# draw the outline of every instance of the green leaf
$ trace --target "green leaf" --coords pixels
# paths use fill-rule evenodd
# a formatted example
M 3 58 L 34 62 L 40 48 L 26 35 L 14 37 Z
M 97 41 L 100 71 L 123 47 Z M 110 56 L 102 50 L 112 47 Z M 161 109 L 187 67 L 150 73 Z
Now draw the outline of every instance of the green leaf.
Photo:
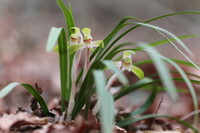
M 133 23 L 126 23 L 128 24 L 123 24 L 118 27 L 111 32 L 103 41 L 104 43 L 104 47 L 106 47 L 108 43 L 112 40 L 112 37 L 113 39 L 115 35 L 116 35 L 118 31 L 124 27 L 129 25 Z M 91 61 L 97 53 L 98 52 L 99 52 L 99 50 L 100 50 L 100 52 L 100 53 L 104 50 L 101 50 L 100 49 L 101 48 L 97 48 L 93 53 L 90 58 Z M 97 57 L 98 58 L 100 56 L 97 56 Z M 101 54 L 99 54 L 98 54 L 99 55 Z
M 136 76 L 137 74 L 138 78 L 143 79 L 144 77 L 144 73 L 140 68 L 133 65 L 131 66 L 131 70 Z
M 149 78 L 145 78 L 143 79 L 138 81 L 133 84 L 132 84 L 129 86 L 123 87 L 119 93 L 114 96 L 115 101 L 131 92 L 140 88 L 148 85 L 153 83 L 155 82 L 151 79 Z
M 160 57 L 167 61 L 168 62 L 173 65 L 183 78 L 189 89 L 192 96 L 193 101 L 194 105 L 195 112 L 196 111 L 197 111 L 199 107 L 198 106 L 198 101 L 197 96 L 195 90 L 192 85 L 192 84 L 185 73 L 181 68 L 181 67 L 176 64 L 176 63 L 169 59 L 165 57 L 160 55 Z M 195 115 L 194 123 L 197 124 L 198 124 L 198 114 Z
M 166 115 L 158 114 L 149 114 L 151 115 L 147 115 L 141 116 L 137 118 L 126 120 L 122 121 L 116 124 L 119 126 L 123 126 L 122 127 L 130 124 L 133 123 L 146 119 L 148 119 L 158 117 L 162 117 L 174 120 L 178 122 L 188 128 L 193 129 L 191 130 L 195 133 L 199 133 L 198 130 L 188 123 L 183 120 L 170 116 Z
M 115 115 L 114 107 L 114 103 L 112 95 L 107 91 L 105 90 L 106 84 L 106 80 L 105 76 L 103 72 L 99 70 L 97 70 L 93 72 L 95 80 L 97 90 L 97 94 L 101 104 L 100 110 L 100 114 L 101 126 L 102 133 L 109 133 L 113 132 L 114 126 L 113 128 L 114 120 L 114 113 Z
M 187 76 L 185 72 L 181 69 L 181 67 L 176 64 L 175 61 L 174 61 L 163 56 L 159 54 L 155 53 L 154 53 L 155 55 L 167 62 L 174 66 L 181 76 L 182 77 L 181 80 L 183 77 L 183 82 L 184 80 L 189 89 L 192 96 L 193 101 L 194 105 L 194 109 L 197 110 L 198 110 L 198 102 L 196 93 L 194 88 L 193 87 L 191 82 L 198 83 L 200 82 L 199 80 L 199 82 L 193 81 L 195 80 L 190 80 Z M 198 114 L 196 114 L 195 117 L 194 123 L 198 123 Z M 179 78 L 172 78 L 175 80 L 179 80 Z M 153 51 L 149 51 L 151 50 L 148 51 L 153 53 Z M 185 61 L 184 64 L 187 64 L 188 65 Z M 180 63 L 180 61 L 177 62 Z M 149 61 L 148 63 L 150 63 Z M 147 61 L 146 62 L 147 64 Z
M 177 63 L 178 64 L 187 66 L 191 67 L 196 68 L 192 63 L 182 60 L 174 59 L 169 59 Z M 144 60 L 139 62 L 134 63 L 134 65 L 138 66 L 152 63 L 154 62 L 151 60 Z M 198 65 L 199 66 L 200 68 L 200 65 Z
M 90 68 L 89 69 L 88 73 L 87 73 L 85 78 L 84 79 L 83 83 L 81 85 L 79 92 L 77 94 L 75 102 L 75 106 L 72 112 L 72 118 L 75 118 L 81 110 L 86 103 L 87 102 L 86 98 L 87 98 L 91 95 L 91 91 L 93 91 L 94 83 L 93 70 L 101 69 L 105 68 L 105 65 L 100 61 L 94 61 L 96 62 L 92 63 Z M 82 75 L 81 73 L 80 75 Z
M 193 55 L 191 51 L 189 49 L 177 36 L 170 32 L 169 31 L 157 26 L 149 24 L 141 23 L 136 23 L 138 24 L 142 24 L 140 25 L 144 26 L 154 29 L 158 31 L 161 31 L 167 34 L 173 38 L 174 40 L 175 38 L 176 43 L 177 41 L 179 45 L 183 48 L 191 55 Z M 168 42 L 173 45 L 178 51 L 180 51 L 177 46 L 173 43 L 160 32 L 159 32 L 159 33 L 168 40 L 166 41 L 170 41 Z
M 56 46 L 59 36 L 62 30 L 62 28 L 60 28 L 52 27 L 49 33 L 48 40 L 47 39 L 46 51 L 49 52 L 53 51 L 55 46 Z
M 140 21 L 142 20 L 136 17 L 125 17 L 125 18 L 121 20 L 113 30 L 103 41 L 105 45 L 105 49 L 109 43 L 116 35 L 121 29 L 133 23 L 125 23 L 127 20 L 132 19 Z M 103 51 L 103 49 L 97 48 L 91 56 L 90 59 L 91 61 L 97 53 L 98 53 L 97 57 L 101 56 L 100 55 Z M 104 51 L 106 51 L 110 48 L 108 48 Z
M 108 51 L 107 55 L 105 55 L 104 59 L 111 59 L 119 53 L 123 51 L 125 51 L 125 49 L 120 50 L 120 48 L 125 47 L 127 46 L 132 47 L 132 45 L 134 45 L 138 43 L 139 42 L 127 42 L 129 43 L 124 43 L 120 44 L 115 47 L 109 52 Z M 160 45 L 167 44 L 169 41 L 165 39 L 166 40 L 163 40 L 147 44 L 150 46 L 156 46 Z M 185 35 L 183 36 L 178 36 L 179 39 L 185 39 L 190 38 L 197 37 L 197 35 Z M 142 49 L 141 47 L 137 47 L 133 49 L 129 49 L 127 50 L 131 50 L 135 52 L 141 51 Z M 176 40 L 173 38 L 168 38 L 169 40 L 173 42 L 174 41 Z M 119 60 L 123 57 L 121 56 L 116 59 L 117 60 Z
M 160 16 L 150 19 L 146 21 L 144 21 L 140 20 L 144 23 L 147 23 L 162 19 L 163 18 L 177 15 L 186 14 L 200 14 L 200 12 L 198 11 L 188 11 L 184 12 L 172 13 Z M 105 49 L 104 48 L 104 53 L 100 53 L 102 54 L 98 56 L 102 56 L 98 59 L 100 59 L 106 54 L 105 52 L 108 52 L 111 47 L 115 44 L 122 38 L 127 34 L 133 30 L 140 27 L 141 26 L 143 25 L 138 25 L 134 26 L 130 28 L 124 32 L 111 43 L 109 49 Z M 126 20 L 122 22 L 124 22 L 130 19 L 124 19 Z M 117 34 L 113 35 L 116 36 L 116 35 Z M 122 25 L 117 25 L 120 26 Z
M 189 54 L 193 56 L 192 52 L 187 47 L 181 40 L 172 33 L 164 29 L 157 26 L 143 23 L 139 23 L 137 24 L 141 24 L 141 25 L 149 27 L 157 30 L 160 31 L 164 32 L 169 35 L 176 40 L 176 43 L 177 41 L 179 45 L 180 43 L 180 47 L 181 45 L 183 49 L 184 48 Z M 161 35 L 167 39 L 167 41 L 169 41 L 170 45 L 171 43 L 173 47 L 174 45 L 174 49 L 175 47 L 178 51 L 179 52 L 190 62 L 196 67 L 199 69 L 200 69 L 200 67 L 199 67 L 185 54 L 171 41 L 160 32 Z
M 69 100 L 70 96 L 71 87 L 70 86 L 71 76 L 69 71 L 70 69 L 70 63 L 69 65 L 70 61 L 69 56 L 68 47 L 66 39 L 66 36 L 64 28 L 63 28 L 58 39 L 59 58 L 60 68 L 60 75 L 61 89 L 61 93 L 62 103 L 61 101 L 62 106 L 62 110 L 64 111 L 66 107 L 65 101 L 68 100 Z
M 12 83 L 11 83 L 5 87 L 0 91 L 0 98 L 3 98 L 4 97 L 13 90 L 16 86 L 20 85 L 24 87 L 29 93 L 33 95 L 36 100 L 37 100 L 40 105 L 46 116 L 53 116 L 55 115 L 50 112 L 49 111 L 47 106 L 44 100 L 40 95 L 37 90 L 34 89 L 31 85 L 22 83 L 14 82 Z
M 154 64 L 158 72 L 164 86 L 167 90 L 166 90 L 169 94 L 173 100 L 177 100 L 178 98 L 178 94 L 176 88 L 175 90 L 175 86 L 172 80 L 171 80 L 172 78 L 170 73 L 169 72 L 169 68 L 167 66 L 158 55 L 159 55 L 158 51 L 152 47 L 149 46 L 145 44 L 140 43 L 142 44 L 140 46 L 144 48 L 145 52 L 146 50 L 154 62 Z
M 115 73 L 118 78 L 122 84 L 127 85 L 128 83 L 128 81 L 126 77 L 115 65 L 112 61 L 104 60 L 106 61 L 103 61 L 104 64 Z
M 200 76 L 193 73 L 185 72 L 185 74 L 187 74 L 189 76 L 200 79 Z M 177 74 L 179 72 L 175 71 L 171 71 L 171 73 L 176 73 Z
M 62 105 L 62 109 L 64 110 L 66 106 L 64 101 L 67 100 L 69 100 L 70 94 L 70 86 L 69 88 L 70 83 L 70 79 L 71 77 L 69 73 L 69 59 L 68 46 L 66 38 L 66 36 L 64 28 L 59 28 L 53 27 L 50 32 L 49 37 L 47 43 L 47 51 L 52 51 L 57 43 L 58 42 L 59 61 L 60 65 L 60 73 L 61 91 Z
M 139 114 L 141 114 L 145 112 L 153 103 L 156 97 L 157 93 L 157 85 L 154 85 L 152 91 L 151 95 L 149 97 L 143 105 L 139 108 L 135 110 L 128 115 L 128 117 L 133 117 Z
M 72 33 L 71 29 L 70 31 L 71 27 L 75 27 L 74 20 L 72 13 L 72 10 L 70 5 L 68 10 L 68 7 L 67 9 L 62 0 L 57 0 L 57 3 L 62 11 L 65 18 L 66 26 L 66 27 L 68 31 L 68 38 Z
M 176 88 L 176 90 L 180 93 L 187 93 L 188 94 L 189 93 L 188 89 L 182 88 Z M 158 85 L 157 84 L 156 88 L 158 92 L 162 92 L 166 90 L 166 88 L 162 86 Z M 153 90 L 151 89 L 153 86 L 153 84 L 146 86 L 140 89 L 145 90 Z M 155 75 L 158 75 L 156 72 Z M 148 77 L 149 77 L 149 76 L 148 75 Z
M 179 64 L 180 64 L 192 67 L 196 68 L 192 63 L 182 60 L 174 59 L 170 59 Z M 196 65 L 199 67 L 200 67 L 200 65 Z

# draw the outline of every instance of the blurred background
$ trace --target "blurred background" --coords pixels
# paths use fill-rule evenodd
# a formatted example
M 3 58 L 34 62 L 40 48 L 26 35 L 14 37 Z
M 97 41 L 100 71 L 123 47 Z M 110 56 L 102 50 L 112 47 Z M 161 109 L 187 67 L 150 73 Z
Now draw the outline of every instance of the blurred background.
M 0 89 L 11 82 L 15 81 L 33 84 L 38 83 L 43 89 L 45 98 L 48 102 L 53 97 L 58 96 L 60 92 L 59 85 L 58 57 L 56 53 L 45 53 L 45 47 L 47 38 L 50 28 L 54 26 L 60 27 L 65 25 L 64 19 L 62 13 L 57 5 L 55 0 L 48 1 L 42 0 L 19 0 L 15 1 L 11 0 L 1 0 L 0 3 Z M 75 17 L 76 26 L 83 28 L 88 27 L 92 28 L 92 33 L 95 40 L 103 39 L 107 35 L 109 34 L 114 27 L 123 17 L 130 16 L 134 16 L 145 20 L 162 15 L 174 12 L 187 11 L 189 10 L 198 11 L 200 6 L 200 0 L 71 0 L 65 1 L 66 3 L 70 2 L 73 8 L 73 12 Z M 193 34 L 200 35 L 200 15 L 190 14 L 186 15 L 174 16 L 153 22 L 152 24 L 163 27 L 178 36 Z M 0 109 L 7 109 L 11 107 L 6 105 L 11 105 L 15 111 L 18 106 L 28 106 L 30 102 L 30 95 L 22 88 L 20 87 L 16 89 L 3 100 L 0 100 Z M 147 28 L 142 27 L 130 33 L 120 41 L 123 42 L 134 41 L 153 42 L 162 38 L 151 30 Z M 169 45 L 164 45 L 166 46 L 157 47 L 162 54 L 171 57 L 175 57 L 183 60 L 183 56 L 176 52 L 173 47 Z M 199 44 L 200 38 L 195 38 L 184 40 L 184 41 L 194 54 L 196 57 L 200 56 L 199 50 L 200 50 Z M 145 55 L 136 55 L 136 61 L 147 57 Z M 196 63 L 200 63 L 199 59 L 194 59 Z

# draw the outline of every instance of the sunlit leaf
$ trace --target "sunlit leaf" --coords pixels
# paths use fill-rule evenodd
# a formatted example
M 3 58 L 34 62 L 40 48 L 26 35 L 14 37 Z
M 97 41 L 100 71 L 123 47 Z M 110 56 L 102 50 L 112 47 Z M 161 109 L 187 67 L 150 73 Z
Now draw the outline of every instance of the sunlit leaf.
M 46 47 L 46 51 L 48 52 L 53 51 L 55 46 L 56 46 L 59 36 L 62 30 L 62 28 L 60 28 L 52 27 L 49 33 L 49 34 Z

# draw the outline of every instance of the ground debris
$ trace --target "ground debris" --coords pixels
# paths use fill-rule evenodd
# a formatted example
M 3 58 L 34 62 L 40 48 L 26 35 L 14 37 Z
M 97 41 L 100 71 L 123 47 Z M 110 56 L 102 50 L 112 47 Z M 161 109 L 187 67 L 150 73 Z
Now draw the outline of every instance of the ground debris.
M 6 133 L 12 130 L 20 130 L 20 127 L 27 126 L 39 126 L 44 125 L 48 123 L 48 118 L 40 118 L 26 112 L 20 112 L 16 114 L 9 114 L 11 115 L 5 114 L 0 118 L 0 131 L 2 132 L 6 132 Z

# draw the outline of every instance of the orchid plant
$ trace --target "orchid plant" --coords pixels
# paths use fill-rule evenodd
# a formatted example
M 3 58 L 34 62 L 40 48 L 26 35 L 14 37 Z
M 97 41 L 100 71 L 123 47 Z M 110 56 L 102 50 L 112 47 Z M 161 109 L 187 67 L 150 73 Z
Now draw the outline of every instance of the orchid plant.
M 200 14 L 200 12 L 183 12 L 173 13 L 161 16 L 145 21 L 135 17 L 127 17 L 123 19 L 117 24 L 109 35 L 102 40 L 93 41 L 90 28 L 83 28 L 82 31 L 75 25 L 71 6 L 67 7 L 61 0 L 57 0 L 57 2 L 62 11 L 66 21 L 66 28 L 60 27 L 61 28 L 52 27 L 49 34 L 46 48 L 47 52 L 55 51 L 59 54 L 61 97 L 61 104 L 63 115 L 63 120 L 72 121 L 83 109 L 85 119 L 87 119 L 89 110 L 92 110 L 94 115 L 98 116 L 100 113 L 100 117 L 103 133 L 111 133 L 114 128 L 114 122 L 117 122 L 117 125 L 122 127 L 144 119 L 158 117 L 164 117 L 175 120 L 190 128 L 195 132 L 199 132 L 194 127 L 184 121 L 170 116 L 158 114 L 152 114 L 136 117 L 143 114 L 148 109 L 155 99 L 158 92 L 157 88 L 161 88 L 160 91 L 166 91 L 173 100 L 177 100 L 179 97 L 179 90 L 175 87 L 174 83 L 176 80 L 185 82 L 189 89 L 194 105 L 195 112 L 198 110 L 198 105 L 197 96 L 192 84 L 200 84 L 200 80 L 193 80 L 189 79 L 188 75 L 199 78 L 199 76 L 194 74 L 184 72 L 178 64 L 196 68 L 199 69 L 199 65 L 195 64 L 186 53 L 192 53 L 181 40 L 197 36 L 193 35 L 176 36 L 170 32 L 162 28 L 148 23 L 167 17 L 183 14 Z M 145 103 L 139 108 L 135 110 L 125 117 L 120 119 L 115 119 L 115 111 L 114 102 L 124 96 L 136 90 L 145 88 L 143 87 L 148 87 L 148 90 L 151 90 L 151 94 Z M 140 26 L 144 26 L 153 29 L 157 34 L 162 36 L 163 40 L 151 43 L 132 42 L 117 44 L 119 40 L 127 35 L 127 34 Z M 14 82 L 3 88 L 0 92 L 0 98 L 4 97 L 14 88 L 18 85 L 21 85 L 35 97 L 40 105 L 45 115 L 47 116 L 56 117 L 48 108 L 44 100 L 37 90 L 29 84 L 25 84 Z M 161 55 L 154 47 L 154 46 L 167 44 L 168 43 L 175 47 L 188 61 L 174 59 L 170 59 Z M 132 55 L 138 52 L 147 52 L 152 59 L 136 62 L 132 62 Z M 153 63 L 157 69 L 156 73 L 152 75 L 145 75 L 143 71 L 140 67 L 141 65 Z M 119 80 L 121 82 L 120 89 L 116 94 L 111 94 L 110 89 L 115 80 Z M 130 83 L 123 72 L 125 71 L 132 72 L 139 79 L 134 83 Z M 97 101 L 93 108 L 90 106 L 91 100 L 93 95 L 97 95 Z M 110 78 L 106 78 L 104 73 L 111 70 L 113 74 Z M 83 55 L 85 58 L 83 68 L 79 69 L 80 62 Z M 170 64 L 177 69 L 175 71 L 171 72 L 166 64 Z M 194 124 L 198 124 L 198 114 L 194 114 Z M 174 72 L 179 73 L 182 77 L 174 77 L 170 74 Z M 156 79 L 152 78 L 157 74 L 160 78 Z M 119 30 L 127 28 L 122 34 Z M 185 51 L 180 50 L 179 47 L 185 49 Z M 171 38 L 167 38 L 168 34 Z M 175 41 L 179 46 L 175 45 Z

